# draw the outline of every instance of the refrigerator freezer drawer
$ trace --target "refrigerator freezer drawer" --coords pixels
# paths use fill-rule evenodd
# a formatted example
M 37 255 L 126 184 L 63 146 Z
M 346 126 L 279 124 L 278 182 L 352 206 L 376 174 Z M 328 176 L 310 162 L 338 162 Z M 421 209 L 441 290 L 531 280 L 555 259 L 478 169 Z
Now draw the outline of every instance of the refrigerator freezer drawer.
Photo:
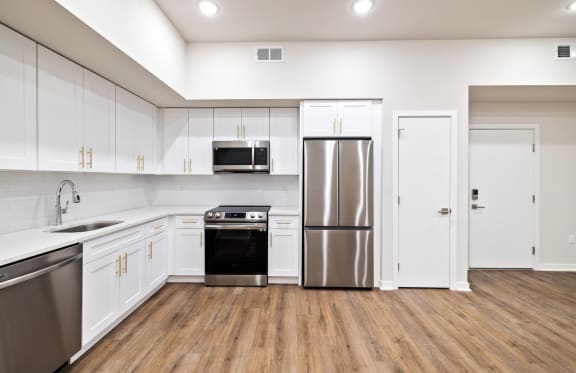
M 373 287 L 373 230 L 319 230 L 305 229 L 304 234 L 304 250 L 305 260 L 304 287 L 336 287 L 369 288 Z

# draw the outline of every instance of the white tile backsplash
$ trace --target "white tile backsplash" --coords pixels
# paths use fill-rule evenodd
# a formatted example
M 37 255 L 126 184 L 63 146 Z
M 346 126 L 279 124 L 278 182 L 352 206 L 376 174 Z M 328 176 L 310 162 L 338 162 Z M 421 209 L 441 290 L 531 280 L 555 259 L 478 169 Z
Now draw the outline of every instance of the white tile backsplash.
M 55 224 L 55 193 L 60 180 L 69 179 L 75 183 L 81 198 L 81 204 L 70 203 L 69 212 L 63 216 L 64 223 L 129 209 L 151 206 L 172 205 L 190 206 L 195 205 L 244 204 L 268 204 L 278 207 L 298 205 L 298 176 L 249 175 L 233 174 L 206 176 L 156 176 L 46 172 L 24 172 L 0 171 L 0 234 Z M 71 198 L 70 191 L 67 185 L 63 191 L 62 206 Z

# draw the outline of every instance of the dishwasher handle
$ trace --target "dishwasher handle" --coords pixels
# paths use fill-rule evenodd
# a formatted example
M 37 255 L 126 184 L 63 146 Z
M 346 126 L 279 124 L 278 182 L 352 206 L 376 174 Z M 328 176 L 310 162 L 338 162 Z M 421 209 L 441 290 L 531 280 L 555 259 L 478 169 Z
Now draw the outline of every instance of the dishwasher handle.
M 0 290 L 6 288 L 14 286 L 21 283 L 35 278 L 53 271 L 71 263 L 82 258 L 83 252 L 75 255 L 57 263 L 51 265 L 47 267 L 22 275 L 18 277 L 12 278 L 3 282 L 0 282 Z

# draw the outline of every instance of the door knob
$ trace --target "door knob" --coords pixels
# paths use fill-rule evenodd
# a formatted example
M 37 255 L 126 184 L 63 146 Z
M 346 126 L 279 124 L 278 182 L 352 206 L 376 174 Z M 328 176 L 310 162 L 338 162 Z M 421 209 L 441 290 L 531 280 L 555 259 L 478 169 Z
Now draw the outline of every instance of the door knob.
M 436 212 L 438 212 L 438 213 L 442 215 L 446 215 L 451 213 L 451 209 L 449 208 L 442 208 Z
M 471 207 L 473 210 L 480 209 L 484 209 L 485 207 L 486 206 L 481 206 L 477 204 L 472 204 Z

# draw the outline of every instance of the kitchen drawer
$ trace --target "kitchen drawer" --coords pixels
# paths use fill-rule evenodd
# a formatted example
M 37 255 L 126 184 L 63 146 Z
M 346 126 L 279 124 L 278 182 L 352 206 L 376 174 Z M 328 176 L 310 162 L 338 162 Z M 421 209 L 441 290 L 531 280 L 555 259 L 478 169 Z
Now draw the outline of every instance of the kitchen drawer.
M 164 218 L 146 224 L 146 236 L 149 237 L 158 233 L 162 232 L 166 230 L 168 226 L 168 218 Z
M 269 216 L 269 229 L 298 229 L 298 216 Z
M 125 246 L 146 238 L 146 230 L 144 225 L 110 234 L 91 241 L 88 241 L 83 244 L 84 252 L 84 264 L 88 263 L 107 255 Z
M 196 228 L 196 229 L 204 227 L 203 215 L 192 215 L 188 216 L 176 216 L 175 221 L 175 229 L 189 229 Z

